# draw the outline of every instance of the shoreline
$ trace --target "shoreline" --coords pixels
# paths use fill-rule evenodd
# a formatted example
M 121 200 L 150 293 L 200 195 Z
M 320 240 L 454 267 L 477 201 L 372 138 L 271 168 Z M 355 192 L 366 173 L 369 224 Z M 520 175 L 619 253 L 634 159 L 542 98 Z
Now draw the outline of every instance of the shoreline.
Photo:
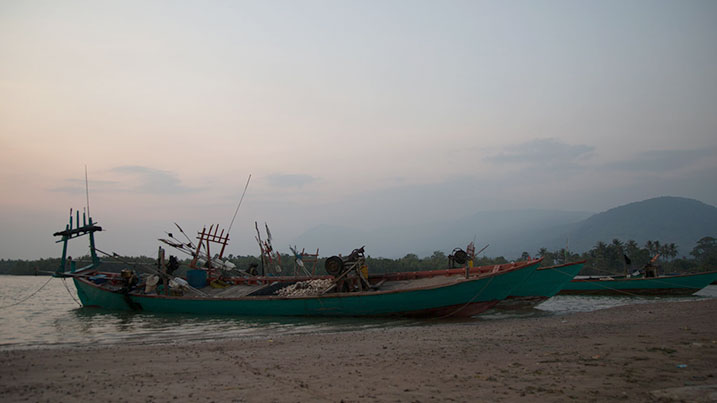
M 595 311 L 554 316 L 465 322 L 445 321 L 416 326 L 345 331 L 330 333 L 294 334 L 178 344 L 114 344 L 95 347 L 50 347 L 0 351 L 0 400 L 5 401 L 217 401 L 278 402 L 311 401 L 511 401 L 519 399 L 549 401 L 649 401 L 655 398 L 654 390 L 717 384 L 717 298 L 698 301 L 660 302 L 623 306 Z

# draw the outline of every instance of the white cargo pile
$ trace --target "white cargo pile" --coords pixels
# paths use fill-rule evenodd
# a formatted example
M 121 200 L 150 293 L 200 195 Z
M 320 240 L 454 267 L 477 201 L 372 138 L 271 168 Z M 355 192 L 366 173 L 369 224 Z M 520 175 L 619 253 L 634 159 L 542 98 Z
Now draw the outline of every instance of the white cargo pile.
M 319 295 L 331 286 L 333 283 L 331 279 L 317 279 L 313 280 L 301 281 L 280 289 L 276 293 L 277 295 L 286 297 L 291 296 L 314 296 Z

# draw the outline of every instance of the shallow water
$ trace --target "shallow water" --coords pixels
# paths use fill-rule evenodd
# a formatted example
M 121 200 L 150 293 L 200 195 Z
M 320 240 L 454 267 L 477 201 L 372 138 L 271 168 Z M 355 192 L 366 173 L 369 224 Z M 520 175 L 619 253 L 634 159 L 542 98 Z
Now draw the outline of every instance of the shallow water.
M 483 320 L 504 319 L 509 318 L 567 314 L 572 313 L 592 311 L 619 306 L 664 301 L 692 301 L 707 298 L 717 298 L 717 285 L 711 285 L 690 296 L 669 297 L 649 296 L 593 296 L 559 295 L 553 297 L 531 309 L 526 309 L 518 311 L 511 311 L 491 310 L 478 317 Z
M 0 276 L 0 349 L 4 349 L 122 343 L 142 344 L 169 343 L 248 337 L 270 337 L 282 334 L 307 334 L 321 332 L 333 332 L 388 327 L 421 325 L 423 321 L 398 318 L 342 318 L 248 317 L 142 313 L 112 311 L 95 308 L 81 308 L 76 300 L 76 291 L 71 281 L 55 278 L 28 276 Z M 32 294 L 48 281 L 47 285 L 32 297 L 17 305 L 12 305 Z
M 143 344 L 170 343 L 250 337 L 271 337 L 282 334 L 306 334 L 408 326 L 429 326 L 442 321 L 392 318 L 319 318 L 207 316 L 121 312 L 79 307 L 74 286 L 71 281 L 41 276 L 0 276 L 0 349 L 72 346 L 121 343 Z M 490 311 L 469 322 L 477 324 L 484 320 L 497 320 L 509 318 L 551 315 L 588 311 L 622 305 L 665 300 L 658 297 L 603 297 L 557 296 L 532 309 L 509 313 Z M 694 300 L 707 297 L 717 297 L 717 286 L 710 286 L 700 292 L 698 296 L 674 298 L 668 300 Z M 17 303 L 35 293 L 42 285 L 46 286 L 24 302 Z

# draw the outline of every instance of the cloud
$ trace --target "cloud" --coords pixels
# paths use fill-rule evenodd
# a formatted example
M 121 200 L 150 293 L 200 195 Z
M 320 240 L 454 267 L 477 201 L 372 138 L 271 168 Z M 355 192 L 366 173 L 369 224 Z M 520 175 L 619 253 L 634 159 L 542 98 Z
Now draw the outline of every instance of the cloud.
M 269 184 L 276 187 L 295 187 L 299 188 L 305 185 L 316 182 L 318 179 L 312 176 L 303 174 L 275 174 L 267 177 Z
M 567 166 L 577 167 L 580 161 L 585 158 L 590 156 L 594 150 L 594 146 L 567 144 L 553 138 L 545 138 L 543 139 L 536 139 L 520 144 L 504 147 L 502 151 L 494 155 L 491 155 L 484 158 L 487 162 L 498 165 L 513 164 L 524 166 L 546 168 L 563 168 Z
M 618 162 L 611 164 L 611 168 L 619 170 L 630 171 L 669 172 L 691 167 L 695 166 L 700 161 L 713 158 L 717 151 L 717 147 L 682 150 L 655 150 L 642 152 L 637 154 L 628 160 Z
M 50 191 L 55 192 L 75 194 L 84 194 L 86 190 L 84 179 L 78 179 L 72 178 L 70 179 L 65 179 L 65 185 L 47 189 Z M 102 192 L 115 187 L 118 185 L 118 181 L 100 180 L 89 180 L 88 186 L 90 192 Z
M 120 174 L 124 178 L 116 180 L 89 180 L 89 187 L 90 193 L 97 192 L 106 192 L 110 191 L 119 192 L 136 192 L 152 194 L 167 194 L 192 193 L 201 190 L 200 188 L 193 188 L 182 185 L 176 174 L 168 171 L 160 170 L 143 166 L 129 165 L 127 166 L 121 166 L 110 169 L 110 173 L 115 174 Z M 70 178 L 65 180 L 63 185 L 48 189 L 49 191 L 76 194 L 85 194 L 85 179 Z
M 121 166 L 111 169 L 112 173 L 126 174 L 134 178 L 130 183 L 125 182 L 128 191 L 143 192 L 141 193 L 166 194 L 191 193 L 199 191 L 199 188 L 192 188 L 184 186 L 174 173 L 143 166 Z

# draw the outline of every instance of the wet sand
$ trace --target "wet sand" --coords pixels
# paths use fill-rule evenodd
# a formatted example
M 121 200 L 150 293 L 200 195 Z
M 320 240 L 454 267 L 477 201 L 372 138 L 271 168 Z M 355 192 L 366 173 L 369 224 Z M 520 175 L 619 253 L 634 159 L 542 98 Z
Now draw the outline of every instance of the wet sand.
M 273 338 L 230 340 L 179 345 L 116 345 L 100 348 L 66 348 L 0 351 L 0 401 L 127 401 L 131 402 L 170 401 L 215 402 L 408 401 L 671 401 L 675 394 L 653 391 L 688 386 L 689 400 L 717 398 L 717 390 L 702 386 L 717 384 L 717 298 L 701 301 L 642 304 L 561 316 L 466 322 L 432 322 L 419 326 L 309 335 L 286 335 Z

